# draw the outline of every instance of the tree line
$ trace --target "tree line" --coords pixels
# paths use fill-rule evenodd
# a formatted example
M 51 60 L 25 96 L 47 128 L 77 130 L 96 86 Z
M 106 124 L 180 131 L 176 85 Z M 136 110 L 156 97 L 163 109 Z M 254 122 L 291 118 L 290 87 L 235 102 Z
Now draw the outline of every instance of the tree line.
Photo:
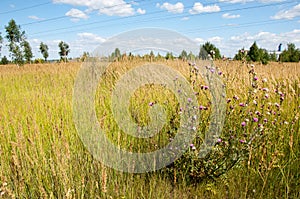
M 270 53 L 265 49 L 259 48 L 255 41 L 251 46 L 249 50 L 245 50 L 244 48 L 240 49 L 234 57 L 233 59 L 242 61 L 247 62 L 261 62 L 262 64 L 266 64 L 270 61 L 293 62 L 300 62 L 300 50 L 292 43 L 287 43 L 287 49 L 283 50 L 280 54 L 276 54 L 276 52 Z M 25 31 L 22 31 L 20 26 L 12 19 L 11 19 L 8 24 L 5 28 L 6 33 L 5 38 L 8 42 L 7 46 L 9 50 L 12 62 L 18 65 L 22 65 L 26 63 L 31 63 L 33 56 L 32 49 L 26 37 Z M 219 49 L 213 44 L 209 42 L 207 42 L 200 46 L 200 50 L 199 55 L 195 55 L 191 52 L 182 51 L 178 58 L 184 60 L 192 60 L 198 57 L 198 58 L 207 59 L 207 58 L 216 60 L 224 58 L 224 56 L 222 57 Z M 62 41 L 58 44 L 59 50 L 59 55 L 61 61 L 67 62 L 67 58 L 70 51 L 69 45 L 66 42 Z M 47 44 L 41 42 L 39 47 L 39 51 L 44 59 L 43 60 L 39 59 L 37 60 L 39 63 L 46 62 L 49 55 L 49 48 Z M 155 57 L 168 59 L 175 59 L 174 55 L 169 51 L 164 57 L 158 54 L 159 55 L 155 56 L 152 50 L 149 55 L 144 55 L 150 58 L 150 60 L 155 58 Z M 108 59 L 113 60 L 120 60 L 122 56 L 120 51 L 117 47 Z M 5 64 L 10 63 L 6 56 L 1 58 L 0 64 Z M 85 60 L 89 55 L 90 53 L 84 52 L 81 58 L 81 61 Z M 0 54 L 3 42 L 3 38 L 0 31 Z M 129 57 L 133 56 L 130 52 Z
M 8 43 L 7 46 L 10 53 L 9 55 L 11 58 L 12 62 L 16 64 L 17 65 L 22 65 L 26 63 L 31 63 L 33 56 L 32 49 L 29 42 L 27 40 L 26 33 L 22 30 L 20 26 L 16 24 L 15 20 L 11 19 L 8 24 L 5 28 L 6 34 L 4 38 L 6 39 Z M 59 49 L 60 49 L 59 53 L 60 57 L 61 60 L 66 62 L 67 61 L 67 57 L 70 52 L 70 50 L 69 46 L 66 42 L 62 41 L 58 44 Z M 39 48 L 39 50 L 42 55 L 44 59 L 43 61 L 39 60 L 37 61 L 42 62 L 47 62 L 47 58 L 49 57 L 49 49 L 48 45 L 42 42 L 41 41 Z M 5 56 L 1 58 L 1 64 L 8 64 L 9 62 L 8 58 Z M 3 42 L 3 38 L 1 35 L 1 31 L 0 33 L 0 53 Z

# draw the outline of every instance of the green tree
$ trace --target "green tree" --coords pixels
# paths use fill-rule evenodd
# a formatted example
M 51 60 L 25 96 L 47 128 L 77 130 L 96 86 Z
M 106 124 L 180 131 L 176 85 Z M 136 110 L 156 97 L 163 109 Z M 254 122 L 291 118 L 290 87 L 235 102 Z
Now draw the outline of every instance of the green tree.
M 24 40 L 22 44 L 24 53 L 24 57 L 27 63 L 30 63 L 32 58 L 33 58 L 32 48 L 31 47 L 28 41 Z
M 39 49 L 45 61 L 46 62 L 49 55 L 48 50 L 48 46 L 42 42 L 41 41 Z
M 250 48 L 248 55 L 251 61 L 255 62 L 260 61 L 260 52 L 258 47 L 255 41 Z
M 16 24 L 16 22 L 12 19 L 11 19 L 8 24 L 5 28 L 7 35 L 6 33 L 6 38 L 8 41 L 9 42 L 8 47 L 12 57 L 13 62 L 17 64 L 18 65 L 20 65 L 24 64 L 23 47 L 24 46 L 22 46 L 25 40 L 25 31 L 21 31 L 21 30 L 20 26 Z
M 63 60 L 65 61 L 63 62 L 67 62 L 67 57 L 70 52 L 69 45 L 66 43 L 62 41 L 58 44 L 60 51 L 59 50 L 60 59 Z
M 247 60 L 247 51 L 243 48 L 239 50 L 238 53 L 234 56 L 234 60 L 245 61 Z
M 195 56 L 190 50 L 190 52 L 187 57 L 188 59 L 189 60 L 194 61 L 195 60 Z
M 1 60 L 1 64 L 4 65 L 8 64 L 9 62 L 9 61 L 5 55 Z
M 200 47 L 199 57 L 203 59 L 207 59 L 208 57 L 209 54 L 211 58 L 216 59 L 221 59 L 222 57 L 220 51 L 215 45 L 210 43 L 211 42 L 206 42 L 205 44 Z
M 277 61 L 277 57 L 275 52 L 274 52 L 270 54 L 270 61 L 272 61 L 276 62 Z
M 263 49 L 260 48 L 259 51 L 259 61 L 263 64 L 268 64 L 268 63 L 270 60 L 270 56 L 267 50 Z
M 300 58 L 300 50 L 295 48 L 297 47 L 294 45 L 296 44 L 291 43 L 287 44 L 287 49 L 283 51 L 280 55 L 279 60 L 283 62 L 299 62 Z
M 187 60 L 188 56 L 187 52 L 184 50 L 183 49 L 180 55 L 179 54 L 179 59 L 182 59 L 183 61 Z
M 167 52 L 166 56 L 164 57 L 168 60 L 173 60 L 174 58 L 173 54 L 171 53 L 173 52 Z

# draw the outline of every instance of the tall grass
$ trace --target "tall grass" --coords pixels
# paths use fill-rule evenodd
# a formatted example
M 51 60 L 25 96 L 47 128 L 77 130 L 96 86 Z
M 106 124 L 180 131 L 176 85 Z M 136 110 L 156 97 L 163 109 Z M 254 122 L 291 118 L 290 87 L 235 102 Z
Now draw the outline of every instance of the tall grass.
M 143 174 L 122 173 L 109 168 L 94 159 L 84 147 L 76 131 L 72 118 L 72 95 L 75 78 L 81 63 L 30 65 L 18 68 L 14 65 L 0 66 L 0 197 L 7 198 L 300 198 L 300 132 L 299 127 L 300 105 L 300 64 L 273 63 L 255 66 L 255 73 L 248 74 L 252 66 L 237 62 L 219 62 L 214 63 L 220 70 L 227 89 L 227 97 L 232 101 L 228 103 L 223 140 L 226 145 L 227 135 L 235 134 L 241 136 L 259 129 L 258 124 L 251 121 L 255 115 L 255 110 L 261 113 L 259 124 L 263 124 L 263 135 L 253 148 L 246 148 L 247 152 L 236 165 L 223 175 L 218 178 L 211 180 L 207 179 L 201 182 L 191 185 L 186 184 L 184 180 L 178 179 L 184 176 L 184 171 L 178 170 L 171 179 L 166 169 Z M 162 104 L 167 111 L 168 120 L 173 122 L 166 124 L 161 132 L 152 138 L 144 140 L 134 139 L 119 130 L 110 110 L 110 101 L 111 89 L 118 78 L 128 70 L 143 63 L 139 61 L 116 62 L 110 66 L 104 80 L 100 82 L 95 99 L 95 106 L 99 122 L 106 131 L 109 138 L 116 144 L 127 150 L 136 151 L 148 151 L 155 150 L 166 144 L 178 122 L 173 120 L 179 109 L 172 93 L 158 86 L 145 86 L 136 91 L 130 102 L 130 110 L 135 121 L 141 125 L 149 123 L 148 115 L 150 101 Z M 163 62 L 181 72 L 189 80 L 189 67 L 186 62 L 178 61 Z M 204 82 L 198 78 L 195 88 L 201 93 L 198 100 L 201 105 L 209 107 L 209 94 L 205 95 L 205 91 L 201 91 L 200 86 Z M 199 129 L 205 130 L 209 113 L 209 109 L 202 114 L 202 122 Z M 257 87 L 253 89 L 253 74 L 257 77 Z M 268 88 L 269 99 L 265 99 L 265 92 L 262 88 Z M 243 107 L 238 104 L 247 102 L 248 107 Z M 241 123 L 246 120 L 247 125 L 242 128 Z M 253 100 L 257 102 L 257 106 L 253 104 Z M 281 107 L 276 107 L 275 102 Z M 262 121 L 267 118 L 267 123 Z

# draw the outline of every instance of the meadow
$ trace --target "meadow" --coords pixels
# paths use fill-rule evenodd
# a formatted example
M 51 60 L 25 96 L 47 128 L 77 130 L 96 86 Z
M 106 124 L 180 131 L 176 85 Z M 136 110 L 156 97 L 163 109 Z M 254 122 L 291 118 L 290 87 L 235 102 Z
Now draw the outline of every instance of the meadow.
M 271 63 L 264 65 L 255 62 L 253 65 L 235 61 L 219 61 L 213 62 L 226 86 L 226 116 L 223 131 L 213 152 L 203 161 L 194 160 L 198 145 L 209 123 L 210 108 L 210 93 L 202 78 L 194 74 L 187 62 L 179 60 L 157 61 L 177 70 L 192 84 L 197 94 L 201 116 L 198 131 L 198 139 L 193 143 L 196 147 L 190 147 L 186 154 L 169 167 L 153 172 L 139 174 L 125 173 L 107 167 L 95 159 L 84 146 L 79 137 L 74 125 L 72 107 L 73 88 L 81 63 L 29 64 L 19 67 L 12 65 L 0 66 L 0 198 L 203 198 L 300 198 L 300 63 Z M 152 102 L 162 104 L 167 114 L 167 122 L 158 135 L 146 140 L 134 139 L 118 129 L 110 108 L 110 98 L 112 89 L 117 79 L 130 69 L 147 62 L 142 60 L 115 62 L 109 67 L 105 77 L 99 84 L 95 98 L 95 108 L 99 123 L 113 143 L 127 150 L 140 152 L 156 150 L 166 144 L 176 133 L 174 129 L 178 128 L 178 116 L 180 109 L 172 93 L 160 86 L 150 85 L 138 89 L 130 100 L 130 110 L 132 118 L 140 125 L 146 125 L 149 121 L 148 113 Z

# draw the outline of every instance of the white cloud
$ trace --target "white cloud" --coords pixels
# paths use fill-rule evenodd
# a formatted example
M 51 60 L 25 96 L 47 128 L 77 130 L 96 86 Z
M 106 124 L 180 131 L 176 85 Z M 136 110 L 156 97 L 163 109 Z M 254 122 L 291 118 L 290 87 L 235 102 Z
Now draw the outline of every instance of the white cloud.
M 194 4 L 193 8 L 189 10 L 190 15 L 191 14 L 195 14 L 206 13 L 219 12 L 221 10 L 219 6 L 215 4 L 213 5 L 204 6 L 204 5 L 199 2 L 198 2 L 194 3 Z
M 275 19 L 292 19 L 296 17 L 299 17 L 300 15 L 300 4 L 297 5 L 292 8 L 288 10 L 282 10 L 277 13 L 273 16 L 270 18 Z
M 81 19 L 85 19 L 89 18 L 83 11 L 76 9 L 72 8 L 72 9 L 68 11 L 65 15 L 71 17 L 71 20 L 74 21 L 79 21 Z
M 235 3 L 245 3 L 257 1 L 258 2 L 264 3 L 279 2 L 286 1 L 284 0 L 219 0 L 219 2 L 230 3 L 234 4 Z
M 251 34 L 247 32 L 235 35 L 228 38 L 223 38 L 219 36 L 216 36 L 208 38 L 196 38 L 195 40 L 199 45 L 203 44 L 207 41 L 213 44 L 220 49 L 222 55 L 229 57 L 234 57 L 238 50 L 242 48 L 249 49 L 255 40 L 258 46 L 265 49 L 269 51 L 276 51 L 278 48 L 278 46 L 281 42 L 283 45 L 283 49 L 287 47 L 287 43 L 294 43 L 298 49 L 300 46 L 300 29 L 296 29 L 288 32 L 279 33 L 275 33 L 263 31 L 255 33 L 251 33 Z
M 105 39 L 93 33 L 84 32 L 82 33 L 78 33 L 77 36 L 78 36 L 80 40 L 86 40 L 85 44 L 87 42 L 92 43 L 96 43 L 96 45 L 98 45 L 103 42 L 105 41 Z
M 146 12 L 146 10 L 139 8 L 137 9 L 137 13 L 141 14 L 145 14 Z
M 179 2 L 175 3 L 177 4 L 173 4 L 166 2 L 161 5 L 158 3 L 157 2 L 156 6 L 162 9 L 164 9 L 171 13 L 177 14 L 178 13 L 183 13 L 184 9 L 184 7 L 183 3 Z
M 44 18 L 41 18 L 34 15 L 32 15 L 27 17 L 30 19 L 37 20 L 44 20 Z
M 180 19 L 184 21 L 189 20 L 189 17 L 184 17 Z
M 239 15 L 231 15 L 230 13 L 226 13 L 222 15 L 223 18 L 228 19 L 233 19 L 238 18 L 241 16 Z
M 53 3 L 60 3 L 67 4 L 75 6 L 82 6 L 87 7 L 87 11 L 98 11 L 99 14 L 103 14 L 111 16 L 127 16 L 134 15 L 135 12 L 130 3 L 127 3 L 123 0 L 53 0 Z

